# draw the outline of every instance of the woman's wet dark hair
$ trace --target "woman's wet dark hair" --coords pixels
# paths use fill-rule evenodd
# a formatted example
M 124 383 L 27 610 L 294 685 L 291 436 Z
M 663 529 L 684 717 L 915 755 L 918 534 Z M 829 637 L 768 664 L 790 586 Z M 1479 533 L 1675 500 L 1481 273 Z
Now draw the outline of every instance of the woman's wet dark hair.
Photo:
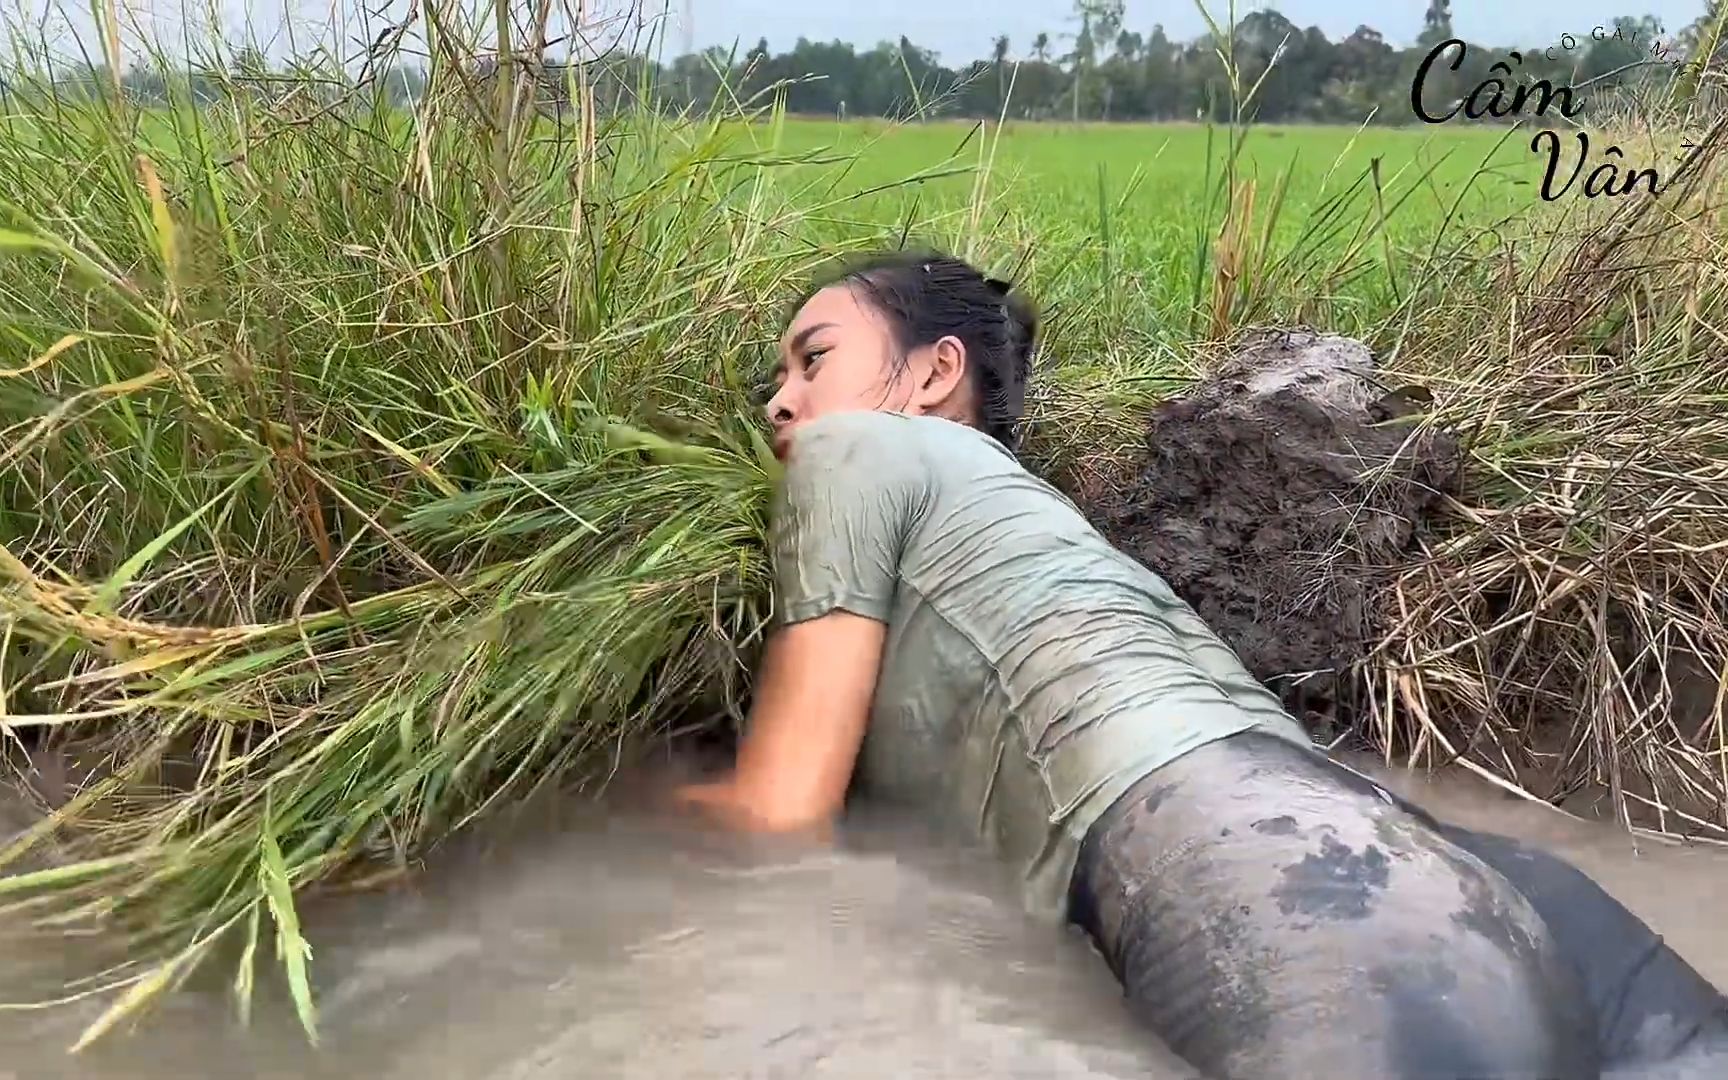
M 804 299 L 831 285 L 844 283 L 862 288 L 874 307 L 888 317 L 900 349 L 896 362 L 903 364 L 908 351 L 952 335 L 965 344 L 967 369 L 975 389 L 980 429 L 1012 450 L 1017 447 L 1038 323 L 1037 310 L 1007 281 L 988 277 L 965 261 L 937 252 L 897 252 L 873 255 L 851 263 L 816 283 Z

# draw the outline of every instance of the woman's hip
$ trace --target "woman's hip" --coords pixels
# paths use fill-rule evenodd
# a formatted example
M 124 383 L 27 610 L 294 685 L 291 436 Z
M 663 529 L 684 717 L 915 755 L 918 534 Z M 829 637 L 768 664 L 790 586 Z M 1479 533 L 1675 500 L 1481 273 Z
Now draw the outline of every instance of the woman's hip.
M 1073 917 L 1091 932 L 1140 1013 L 1184 1058 L 1221 1079 L 1325 1075 L 1343 1080 L 1421 1077 L 1595 1077 L 1598 1072 L 1588 1001 L 1537 913 L 1500 875 L 1402 808 L 1366 779 L 1286 740 L 1250 732 L 1203 746 L 1149 775 L 1115 803 L 1088 833 L 1074 878 Z

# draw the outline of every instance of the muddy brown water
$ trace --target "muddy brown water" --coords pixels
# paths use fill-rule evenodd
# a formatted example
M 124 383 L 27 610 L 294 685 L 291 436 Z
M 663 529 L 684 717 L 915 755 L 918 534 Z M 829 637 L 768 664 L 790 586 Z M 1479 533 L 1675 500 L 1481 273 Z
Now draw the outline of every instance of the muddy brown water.
M 48 1011 L 0 1011 L 0 1080 L 79 1078 L 456 1078 L 528 1080 L 557 1077 L 692 1078 L 862 1077 L 1141 1078 L 1184 1080 L 1195 1076 L 1126 1015 L 1114 980 L 1080 935 L 1035 924 L 1020 913 L 997 866 L 981 853 L 940 842 L 894 811 L 866 806 L 834 849 L 795 848 L 695 831 L 636 813 L 571 800 L 488 826 L 435 854 L 410 885 L 315 903 L 306 912 L 322 1009 L 321 1045 L 308 1048 L 274 979 L 262 985 L 250 1028 L 238 1024 L 224 991 L 229 972 L 218 968 L 167 1002 L 149 1022 L 72 1060 L 62 1051 L 101 1007 L 88 1001 Z M 1728 892 L 1728 850 L 1665 845 L 1513 799 L 1465 775 L 1427 777 L 1349 760 L 1444 819 L 1522 837 L 1574 861 L 1639 914 L 1717 985 L 1728 986 L 1728 938 L 1717 898 Z M 1720 1063 L 1625 1074 L 1640 1080 L 1716 1077 Z

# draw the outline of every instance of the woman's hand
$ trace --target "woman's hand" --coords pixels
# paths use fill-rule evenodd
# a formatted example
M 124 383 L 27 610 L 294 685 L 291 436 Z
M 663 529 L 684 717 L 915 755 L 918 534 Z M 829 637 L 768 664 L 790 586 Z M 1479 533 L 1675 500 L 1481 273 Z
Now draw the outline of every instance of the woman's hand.
M 735 829 L 773 832 L 827 830 L 842 808 L 867 724 L 886 635 L 885 624 L 838 609 L 826 615 L 782 628 L 768 642 L 747 729 L 740 744 L 736 769 L 728 778 L 680 786 L 674 801 Z
M 683 785 L 675 789 L 672 796 L 674 808 L 682 811 L 698 813 L 735 827 L 745 823 L 737 820 L 741 815 L 734 783 L 730 776 L 725 779 L 705 781 Z
M 825 823 L 800 825 L 778 822 L 761 817 L 741 794 L 733 775 L 722 779 L 690 784 L 679 787 L 673 792 L 673 805 L 679 811 L 697 815 L 714 824 L 739 832 L 772 833 L 815 830 L 824 833 L 828 831 Z

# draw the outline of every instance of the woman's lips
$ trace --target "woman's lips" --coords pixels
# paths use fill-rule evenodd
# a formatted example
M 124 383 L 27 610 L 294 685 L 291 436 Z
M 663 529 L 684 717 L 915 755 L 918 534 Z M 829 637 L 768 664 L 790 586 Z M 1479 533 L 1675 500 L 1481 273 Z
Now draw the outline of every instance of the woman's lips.
M 790 450 L 790 432 L 782 431 L 775 435 L 772 442 L 772 450 L 777 460 L 785 462 Z

